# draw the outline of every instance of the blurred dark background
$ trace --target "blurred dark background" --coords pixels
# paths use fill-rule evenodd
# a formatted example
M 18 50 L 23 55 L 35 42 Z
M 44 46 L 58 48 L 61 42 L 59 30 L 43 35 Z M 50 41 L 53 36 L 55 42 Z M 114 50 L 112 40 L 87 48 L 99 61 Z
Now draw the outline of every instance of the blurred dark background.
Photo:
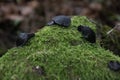
M 15 46 L 15 40 L 17 33 L 22 32 L 35 32 L 39 29 L 40 29 L 53 17 L 57 15 L 67 15 L 72 16 L 76 15 L 87 16 L 92 21 L 97 24 L 97 36 L 101 45 L 101 46 L 114 52 L 114 54 L 120 55 L 120 28 L 118 25 L 116 29 L 115 26 L 120 24 L 120 9 L 119 4 L 120 6 L 120 1 L 118 0 L 0 0 L 0 56 L 1 56 L 9 49 Z M 108 34 L 106 34 L 108 31 L 112 29 L 113 27 L 114 31 L 112 33 Z

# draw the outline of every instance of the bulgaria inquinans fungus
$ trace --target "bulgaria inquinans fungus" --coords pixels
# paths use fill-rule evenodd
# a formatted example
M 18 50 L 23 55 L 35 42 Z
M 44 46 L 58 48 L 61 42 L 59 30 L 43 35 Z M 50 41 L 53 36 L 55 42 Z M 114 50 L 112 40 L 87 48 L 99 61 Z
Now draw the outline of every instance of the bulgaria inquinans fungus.
M 23 46 L 27 43 L 29 39 L 35 36 L 35 34 L 33 33 L 19 33 L 16 40 L 16 46 Z
M 96 41 L 96 36 L 94 31 L 90 28 L 89 27 L 80 25 L 79 27 L 78 25 L 78 31 L 82 33 L 82 36 L 83 38 L 91 43 L 95 43 Z
M 47 23 L 48 26 L 56 24 L 61 26 L 66 27 L 70 26 L 71 22 L 71 21 L 70 17 L 62 15 L 54 17 L 51 19 L 53 20 Z
M 109 69 L 113 70 L 114 71 L 120 71 L 120 62 L 116 61 L 110 61 L 108 64 Z

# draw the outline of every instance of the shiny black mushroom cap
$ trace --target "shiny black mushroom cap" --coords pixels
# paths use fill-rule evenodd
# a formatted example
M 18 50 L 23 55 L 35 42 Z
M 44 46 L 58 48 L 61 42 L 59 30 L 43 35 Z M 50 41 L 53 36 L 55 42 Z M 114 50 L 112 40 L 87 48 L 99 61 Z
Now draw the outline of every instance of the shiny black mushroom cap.
M 58 16 L 56 16 L 52 18 L 52 21 L 48 22 L 47 25 L 50 25 L 48 26 L 55 24 L 65 27 L 66 27 L 70 26 L 71 22 L 71 21 L 70 17 L 62 15 Z
M 81 32 L 84 39 L 90 42 L 91 43 L 95 43 L 96 41 L 96 35 L 94 31 L 89 27 L 81 25 L 79 26 L 77 27 L 79 28 L 77 28 L 79 32 Z
M 108 68 L 111 70 L 116 71 L 120 71 L 120 62 L 116 61 L 110 61 L 108 64 Z
M 34 37 L 36 35 L 33 33 L 19 33 L 16 40 L 16 46 L 24 46 L 30 38 Z
M 80 31 L 81 32 L 84 27 L 85 26 L 80 25 L 79 27 L 78 25 L 78 31 Z

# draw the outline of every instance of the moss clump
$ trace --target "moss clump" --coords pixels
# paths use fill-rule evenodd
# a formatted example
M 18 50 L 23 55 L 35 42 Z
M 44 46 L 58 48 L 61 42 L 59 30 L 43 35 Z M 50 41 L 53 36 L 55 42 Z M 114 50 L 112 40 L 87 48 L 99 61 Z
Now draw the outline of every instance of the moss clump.
M 114 72 L 108 69 L 107 65 L 108 61 L 112 60 L 116 60 L 120 61 L 120 58 L 114 55 L 109 51 L 107 51 L 100 47 L 99 44 L 91 44 L 81 39 L 81 35 L 77 30 L 76 26 L 82 24 L 80 25 L 85 25 L 89 26 L 93 29 L 95 30 L 95 25 L 90 22 L 89 21 L 86 17 L 76 17 L 76 16 L 72 18 L 72 22 L 70 27 L 68 28 L 63 28 L 59 26 L 53 25 L 55 26 L 47 26 L 37 32 L 35 37 L 31 39 L 27 45 L 23 47 L 20 47 L 14 48 L 8 51 L 4 56 L 0 58 L 0 80 L 120 80 L 120 72 Z

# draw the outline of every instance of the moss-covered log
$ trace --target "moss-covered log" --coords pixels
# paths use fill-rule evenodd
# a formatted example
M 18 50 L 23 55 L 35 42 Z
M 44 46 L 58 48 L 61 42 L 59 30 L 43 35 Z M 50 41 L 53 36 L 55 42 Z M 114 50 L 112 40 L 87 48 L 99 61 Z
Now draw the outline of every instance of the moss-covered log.
M 80 32 L 77 31 L 77 27 L 74 26 L 82 25 L 86 25 L 90 27 L 94 30 L 95 30 L 95 25 L 89 21 L 86 17 L 78 17 L 74 16 L 76 17 L 72 17 L 72 22 L 70 27 L 68 28 L 64 28 L 56 25 L 50 26 L 46 26 L 42 29 L 37 32 L 35 37 L 30 40 L 24 47 L 17 47 L 9 50 L 5 55 L 0 58 L 0 80 L 120 80 L 120 72 L 116 72 L 112 71 L 107 67 L 107 63 L 111 60 L 116 60 L 120 61 L 120 57 L 113 55 L 110 51 L 106 51 L 106 50 L 100 47 L 98 43 L 94 44 L 90 44 L 90 43 L 82 39 L 81 36 Z

